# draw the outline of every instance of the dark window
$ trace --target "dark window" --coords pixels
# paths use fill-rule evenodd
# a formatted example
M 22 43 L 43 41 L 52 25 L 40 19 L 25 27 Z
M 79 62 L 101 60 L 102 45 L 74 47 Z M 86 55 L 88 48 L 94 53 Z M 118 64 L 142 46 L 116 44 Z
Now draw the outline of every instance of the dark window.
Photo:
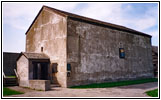
M 70 77 L 70 72 L 67 72 L 67 77 Z
M 67 64 L 67 71 L 71 71 L 71 64 Z
M 119 48 L 119 54 L 120 58 L 125 58 L 125 53 L 124 48 Z
M 41 52 L 43 52 L 43 47 L 41 47 Z

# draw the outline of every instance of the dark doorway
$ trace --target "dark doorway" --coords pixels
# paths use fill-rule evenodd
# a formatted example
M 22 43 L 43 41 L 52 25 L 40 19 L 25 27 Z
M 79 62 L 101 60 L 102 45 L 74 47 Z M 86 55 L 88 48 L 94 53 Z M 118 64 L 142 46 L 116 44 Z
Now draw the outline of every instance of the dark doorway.
M 37 67 L 38 64 L 37 63 L 33 63 L 33 79 L 38 79 L 38 71 L 37 73 L 38 69 L 38 65 Z
M 33 62 L 33 79 L 46 80 L 48 80 L 48 63 L 42 62 Z
M 46 80 L 48 79 L 48 63 L 41 63 L 41 79 Z

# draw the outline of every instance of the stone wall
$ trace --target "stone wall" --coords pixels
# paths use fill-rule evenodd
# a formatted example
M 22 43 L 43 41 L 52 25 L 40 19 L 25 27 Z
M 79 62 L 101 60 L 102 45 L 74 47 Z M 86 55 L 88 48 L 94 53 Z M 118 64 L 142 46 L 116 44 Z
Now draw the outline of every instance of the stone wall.
M 157 77 L 158 77 L 158 47 L 156 46 L 152 46 L 152 52 L 153 62 L 154 72 L 154 76 Z
M 43 8 L 43 9 L 32 26 L 31 28 L 26 35 L 26 52 L 31 52 L 38 53 L 42 52 L 49 56 L 51 64 L 50 69 L 51 81 L 54 82 L 58 82 L 62 87 L 66 87 L 66 66 L 67 64 L 66 49 L 67 25 L 66 18 L 65 16 L 61 16 L 58 14 L 53 12 L 53 11 L 46 9 L 48 8 Z M 57 64 L 57 72 L 52 72 L 52 68 L 54 64 Z M 43 47 L 43 52 L 42 50 Z M 55 81 L 52 81 L 53 80 Z
M 4 72 L 6 76 L 14 76 L 15 74 L 14 69 L 16 69 L 16 61 L 19 55 L 19 53 L 3 52 L 3 72 Z
M 27 58 L 23 55 L 18 59 L 17 64 L 17 72 L 19 79 L 19 86 L 25 87 L 29 87 L 29 62 Z
M 46 91 L 50 89 L 50 81 L 48 80 L 29 80 L 29 85 L 30 83 L 29 88 L 33 89 Z
M 94 83 L 123 80 L 135 79 L 140 78 L 153 77 L 153 70 L 151 48 L 151 38 L 149 37 L 138 35 L 106 27 L 103 27 L 98 25 L 75 20 L 69 18 L 67 24 L 68 29 L 67 32 L 68 33 L 67 38 L 67 61 L 71 66 L 71 68 L 70 77 L 67 77 L 67 82 L 68 86 L 79 85 Z M 124 48 L 125 52 L 125 58 L 123 59 L 119 58 L 119 48 Z

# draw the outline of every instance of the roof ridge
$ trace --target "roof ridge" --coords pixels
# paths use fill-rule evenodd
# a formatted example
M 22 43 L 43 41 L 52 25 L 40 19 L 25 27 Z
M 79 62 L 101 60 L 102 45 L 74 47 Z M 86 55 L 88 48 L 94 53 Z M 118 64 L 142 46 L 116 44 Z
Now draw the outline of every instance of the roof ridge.
M 95 19 L 79 15 L 71 13 L 61 10 L 56 9 L 45 5 L 43 5 L 41 9 L 35 19 L 36 19 L 40 13 L 43 8 L 46 8 L 51 10 L 59 14 L 66 16 L 70 18 L 77 19 L 84 21 L 93 22 L 94 23 L 108 27 L 115 28 L 115 29 L 129 32 L 140 35 L 149 36 L 147 37 L 152 37 L 152 36 L 136 30 L 129 28 L 124 26 L 111 23 L 103 21 L 102 21 Z M 35 20 L 33 22 L 26 33 L 27 35 L 27 33 L 31 27 L 32 25 L 35 21 Z
M 21 52 L 20 55 L 17 60 L 18 60 L 21 55 L 23 55 L 28 59 L 49 59 L 49 56 L 44 53 L 40 53 L 28 52 Z

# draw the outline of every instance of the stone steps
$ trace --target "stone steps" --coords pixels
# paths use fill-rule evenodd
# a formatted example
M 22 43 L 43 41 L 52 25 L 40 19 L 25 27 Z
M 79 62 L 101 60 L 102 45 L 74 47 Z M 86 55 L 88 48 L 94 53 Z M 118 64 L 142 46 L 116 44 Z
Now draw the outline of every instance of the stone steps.
M 62 87 L 58 84 L 51 84 L 50 87 Z
M 4 78 L 3 79 L 4 86 L 17 86 L 18 84 L 17 78 L 6 78 L 8 77 Z

